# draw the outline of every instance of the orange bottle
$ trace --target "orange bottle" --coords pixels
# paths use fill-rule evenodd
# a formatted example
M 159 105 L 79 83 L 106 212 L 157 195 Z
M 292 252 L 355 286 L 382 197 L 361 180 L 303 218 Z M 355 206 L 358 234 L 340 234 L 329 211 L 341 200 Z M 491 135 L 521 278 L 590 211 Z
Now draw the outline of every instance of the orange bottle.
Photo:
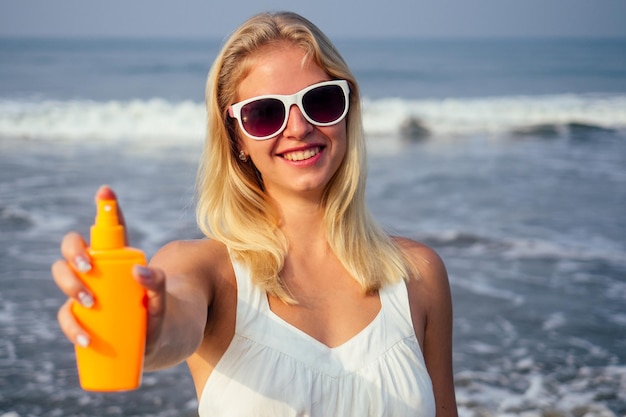
M 125 235 L 124 226 L 120 225 L 117 213 L 117 202 L 113 200 L 99 200 L 95 222 L 91 229 L 91 242 L 88 251 L 91 257 L 92 269 L 86 273 L 77 273 L 95 297 L 95 304 L 89 309 L 75 302 L 72 309 L 77 320 L 90 335 L 90 344 L 86 347 L 76 346 L 75 351 L 80 382 L 83 389 L 90 391 L 122 391 L 136 389 L 141 385 L 147 318 L 145 290 L 138 284 L 131 274 L 133 265 L 146 265 L 146 257 L 140 250 L 125 246 Z

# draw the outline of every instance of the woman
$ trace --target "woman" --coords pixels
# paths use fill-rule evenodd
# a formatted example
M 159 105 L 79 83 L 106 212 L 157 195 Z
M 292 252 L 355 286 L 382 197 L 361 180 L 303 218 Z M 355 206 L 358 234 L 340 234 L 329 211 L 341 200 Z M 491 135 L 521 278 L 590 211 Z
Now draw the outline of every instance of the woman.
M 327 38 L 309 21 L 293 13 L 258 14 L 243 24 L 226 43 L 213 66 L 207 83 L 208 137 L 198 176 L 198 224 L 210 239 L 172 242 L 156 252 L 148 267 L 136 267 L 133 273 L 149 294 L 149 321 L 145 358 L 146 370 L 156 370 L 187 361 L 197 391 L 200 415 L 335 416 L 456 416 L 451 355 L 452 304 L 445 268 L 439 257 L 428 247 L 406 239 L 388 237 L 372 220 L 365 207 L 365 159 L 358 86 L 348 67 Z M 59 312 L 59 323 L 72 342 L 87 345 L 90 337 L 69 312 L 71 303 L 93 304 L 93 297 L 72 271 L 70 263 L 83 270 L 90 268 L 83 238 L 72 232 L 62 240 L 63 259 L 53 266 L 53 278 L 69 298 Z M 115 198 L 114 192 L 103 186 L 95 198 Z

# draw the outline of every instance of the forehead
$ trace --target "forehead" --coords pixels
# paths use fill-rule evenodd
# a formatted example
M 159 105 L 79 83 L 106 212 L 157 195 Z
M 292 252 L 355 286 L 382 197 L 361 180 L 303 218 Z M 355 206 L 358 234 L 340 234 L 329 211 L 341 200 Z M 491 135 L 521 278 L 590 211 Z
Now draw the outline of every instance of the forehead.
M 247 63 L 248 67 L 237 88 L 237 101 L 265 94 L 292 94 L 309 85 L 329 79 L 325 71 L 312 60 L 304 49 L 292 44 L 283 43 L 276 45 L 268 45 L 250 56 Z

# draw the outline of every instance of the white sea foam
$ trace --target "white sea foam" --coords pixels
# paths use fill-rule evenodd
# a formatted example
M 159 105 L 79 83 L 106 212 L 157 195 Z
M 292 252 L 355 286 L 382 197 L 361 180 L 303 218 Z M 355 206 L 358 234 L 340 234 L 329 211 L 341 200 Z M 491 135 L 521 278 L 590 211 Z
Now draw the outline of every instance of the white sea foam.
M 366 131 L 372 134 L 386 135 L 396 133 L 407 120 L 413 120 L 427 130 L 437 135 L 464 135 L 482 133 L 495 133 L 514 132 L 542 126 L 552 126 L 558 131 L 558 127 L 570 124 L 579 124 L 611 129 L 626 129 L 626 96 L 574 95 L 553 95 L 551 96 L 519 96 L 467 99 L 415 100 L 388 99 L 364 102 L 364 122 Z
M 626 259 L 626 255 L 621 248 L 619 242 L 615 242 L 612 246 L 607 245 L 603 246 L 591 245 L 581 245 L 575 246 L 572 244 L 561 242 L 554 242 L 538 239 L 523 239 L 508 239 L 502 242 L 504 249 L 503 254 L 504 256 L 511 259 L 544 259 L 546 258 L 564 260 L 586 261 L 591 260 L 606 260 L 604 261 L 623 263 Z
M 525 297 L 514 292 L 501 288 L 499 288 L 486 282 L 475 279 L 473 280 L 459 280 L 454 282 L 454 284 L 467 290 L 472 293 L 495 299 L 504 300 L 509 302 L 516 306 L 522 305 L 525 301 Z
M 201 141 L 204 133 L 204 105 L 189 101 L 179 102 L 169 102 L 161 99 L 99 102 L 89 101 L 20 101 L 0 99 L 0 136 L 24 138 L 93 141 L 138 141 L 148 138 L 154 141 L 173 143 L 192 140 Z
M 512 416 L 543 416 L 547 415 L 562 416 L 578 415 L 616 417 L 615 413 L 611 411 L 602 399 L 606 397 L 624 400 L 626 368 L 615 366 L 593 368 L 586 367 L 576 370 L 571 380 L 560 380 L 552 375 L 548 375 L 532 371 L 524 373 L 507 372 L 508 377 L 516 381 L 517 389 L 512 389 L 502 386 L 501 381 L 503 377 L 491 373 L 463 371 L 456 374 L 457 388 L 457 400 L 460 416 L 476 417 L 481 416 L 497 417 Z
M 626 95 L 554 95 L 550 96 L 528 96 L 463 99 L 417 100 L 393 99 L 363 100 L 364 127 L 369 137 L 408 135 L 432 135 L 498 134 L 547 127 L 558 134 L 560 129 L 570 124 L 580 124 L 609 129 L 626 130 Z M 189 101 L 174 102 L 161 99 L 99 102 L 86 100 L 57 101 L 53 100 L 20 100 L 0 98 L 0 137 L 9 137 L 62 140 L 127 141 L 149 139 L 162 143 L 201 142 L 205 131 L 205 104 Z
M 567 319 L 564 313 L 560 312 L 556 312 L 551 314 L 547 316 L 543 323 L 542 328 L 543 330 L 548 331 L 554 330 L 559 328 L 563 326 L 567 323 Z
M 570 268 L 570 274 L 576 274 L 578 266 L 577 261 L 588 261 L 601 260 L 611 262 L 622 263 L 626 262 L 626 255 L 621 241 L 614 241 L 599 239 L 592 239 L 582 242 L 572 242 L 567 236 L 559 239 L 553 236 L 553 240 L 537 238 L 511 237 L 501 237 L 487 236 L 454 230 L 448 230 L 423 234 L 420 238 L 435 246 L 444 247 L 460 250 L 467 254 L 479 255 L 486 253 L 497 253 L 508 259 L 552 259 L 561 261 L 560 268 Z M 610 289 L 617 298 L 626 295 L 626 287 L 617 287 Z

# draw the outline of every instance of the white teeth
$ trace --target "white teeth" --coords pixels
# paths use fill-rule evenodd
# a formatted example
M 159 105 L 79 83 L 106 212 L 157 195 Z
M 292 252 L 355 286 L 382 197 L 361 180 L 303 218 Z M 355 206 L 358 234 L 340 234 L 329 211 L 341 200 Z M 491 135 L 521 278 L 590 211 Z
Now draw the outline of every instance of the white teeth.
M 316 155 L 320 152 L 319 146 L 314 148 L 305 150 L 306 151 L 299 151 L 282 154 L 284 158 L 291 161 L 300 161 L 308 159 Z

